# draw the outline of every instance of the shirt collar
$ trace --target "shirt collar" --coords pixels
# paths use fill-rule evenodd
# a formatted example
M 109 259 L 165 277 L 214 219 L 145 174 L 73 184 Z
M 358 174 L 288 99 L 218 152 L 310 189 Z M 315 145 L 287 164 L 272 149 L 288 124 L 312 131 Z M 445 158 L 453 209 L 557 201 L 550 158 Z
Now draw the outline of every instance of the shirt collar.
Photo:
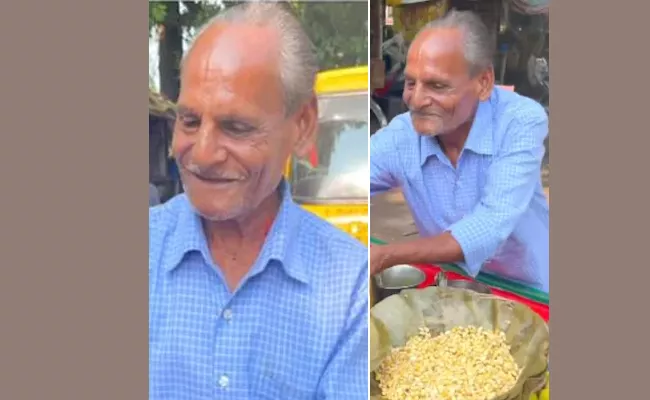
M 492 102 L 495 90 L 488 100 L 480 102 L 466 142 L 463 148 L 478 154 L 489 155 L 493 155 L 493 145 L 492 140 L 493 136 L 492 127 Z M 436 138 L 421 135 L 420 138 L 420 159 L 421 165 L 424 165 L 428 158 L 432 156 L 436 156 L 441 159 L 444 153 Z M 409 122 L 413 130 L 412 123 L 409 116 Z
M 492 99 L 493 95 L 492 94 L 488 100 L 480 102 L 466 142 L 464 148 L 478 154 L 488 155 L 492 155 L 493 151 L 493 124 Z
M 299 206 L 294 203 L 291 197 L 289 185 L 285 180 L 280 183 L 280 190 L 282 199 L 278 213 L 271 226 L 257 262 L 251 271 L 250 275 L 254 275 L 262 272 L 272 260 L 279 262 L 286 274 L 295 279 L 304 283 L 308 283 L 308 275 L 298 257 L 298 252 L 292 249 L 291 237 L 295 235 L 300 222 L 300 213 Z M 195 251 L 200 253 L 205 260 L 210 260 L 211 256 L 201 221 L 201 217 L 197 214 L 186 195 L 182 194 L 179 199 L 179 207 L 177 217 L 177 225 L 166 246 L 163 266 L 167 271 L 171 271 L 178 267 L 187 253 Z

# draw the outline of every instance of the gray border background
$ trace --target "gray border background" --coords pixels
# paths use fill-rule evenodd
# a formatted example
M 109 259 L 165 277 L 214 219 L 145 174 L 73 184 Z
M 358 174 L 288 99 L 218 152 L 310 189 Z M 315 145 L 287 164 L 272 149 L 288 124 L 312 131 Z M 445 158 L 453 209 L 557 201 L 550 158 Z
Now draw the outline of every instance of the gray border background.
M 146 101 L 147 41 L 146 30 L 147 6 L 145 2 L 56 2 L 8 2 L 2 13 L 2 159 L 3 202 L 0 210 L 3 271 L 0 281 L 0 400 L 71 399 L 147 399 L 148 374 L 147 295 L 147 244 L 146 179 L 148 167 Z M 643 62 L 647 20 L 647 3 L 558 1 L 552 5 L 552 105 L 551 128 L 553 132 L 552 279 L 552 391 L 555 400 L 647 398 L 646 330 L 635 319 L 647 313 L 646 198 L 646 166 L 638 167 L 645 159 L 648 125 L 647 62 Z

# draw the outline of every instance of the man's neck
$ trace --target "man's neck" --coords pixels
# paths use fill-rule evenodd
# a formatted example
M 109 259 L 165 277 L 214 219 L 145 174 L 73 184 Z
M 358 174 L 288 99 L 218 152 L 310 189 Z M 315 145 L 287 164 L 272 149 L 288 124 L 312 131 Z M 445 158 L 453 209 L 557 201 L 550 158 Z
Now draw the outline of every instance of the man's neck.
M 463 148 L 469 134 L 469 129 L 461 129 L 459 128 L 452 132 L 441 135 L 436 136 L 439 143 L 445 152 L 449 151 L 460 152 Z
M 280 190 L 276 190 L 260 204 L 258 208 L 245 217 L 228 221 L 204 221 L 204 227 L 208 244 L 213 260 L 219 267 L 224 276 L 227 285 L 231 292 L 235 291 L 244 277 L 250 270 L 257 259 L 261 251 L 270 228 L 278 214 L 282 200 Z
M 455 166 L 467 140 L 473 124 L 475 116 L 475 113 L 469 120 L 462 124 L 454 130 L 450 132 L 436 136 L 436 138 L 442 149 L 454 166 Z

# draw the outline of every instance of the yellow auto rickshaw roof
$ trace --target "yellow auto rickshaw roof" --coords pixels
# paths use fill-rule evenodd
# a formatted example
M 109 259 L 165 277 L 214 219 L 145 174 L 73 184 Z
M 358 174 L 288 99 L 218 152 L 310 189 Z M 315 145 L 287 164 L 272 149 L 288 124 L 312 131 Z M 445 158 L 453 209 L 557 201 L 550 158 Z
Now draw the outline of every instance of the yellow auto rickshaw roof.
M 361 66 L 359 67 L 352 67 L 329 70 L 318 73 L 316 80 L 315 89 L 318 95 L 358 91 L 367 91 L 368 87 L 368 66 Z

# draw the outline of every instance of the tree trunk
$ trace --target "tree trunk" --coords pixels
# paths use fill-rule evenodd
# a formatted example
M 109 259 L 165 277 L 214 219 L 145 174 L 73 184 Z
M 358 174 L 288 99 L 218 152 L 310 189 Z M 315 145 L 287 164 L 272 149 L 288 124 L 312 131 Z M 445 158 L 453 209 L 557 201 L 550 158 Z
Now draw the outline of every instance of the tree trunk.
M 171 101 L 176 102 L 178 98 L 180 86 L 180 62 L 183 52 L 183 31 L 180 22 L 180 17 L 179 2 L 165 2 L 167 10 L 159 42 L 159 66 L 160 84 L 161 92 Z

